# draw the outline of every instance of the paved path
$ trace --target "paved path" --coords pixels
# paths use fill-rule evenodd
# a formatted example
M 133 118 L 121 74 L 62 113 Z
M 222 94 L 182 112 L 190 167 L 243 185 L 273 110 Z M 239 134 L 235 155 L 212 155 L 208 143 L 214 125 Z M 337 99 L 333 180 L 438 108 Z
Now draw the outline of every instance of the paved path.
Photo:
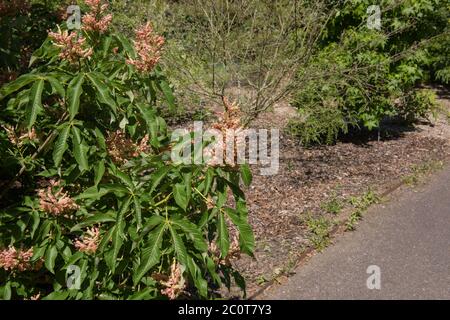
M 355 231 L 339 236 L 335 243 L 302 266 L 297 271 L 286 283 L 270 288 L 259 299 L 450 299 L 450 167 L 432 177 L 424 186 L 406 190 L 398 190 L 392 194 L 391 199 L 388 203 L 375 206 L 367 212 Z M 366 283 L 370 274 L 365 273 L 369 265 L 379 265 L 381 289 L 368 290 Z

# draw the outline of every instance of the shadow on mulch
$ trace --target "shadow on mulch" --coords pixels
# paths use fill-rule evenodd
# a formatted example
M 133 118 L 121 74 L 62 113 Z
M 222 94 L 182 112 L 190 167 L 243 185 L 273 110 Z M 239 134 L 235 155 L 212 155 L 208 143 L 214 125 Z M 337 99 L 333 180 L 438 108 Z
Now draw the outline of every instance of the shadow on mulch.
M 412 123 L 405 123 L 398 119 L 387 119 L 382 122 L 379 130 L 369 130 L 365 128 L 350 128 L 348 134 L 342 134 L 338 137 L 338 141 L 344 143 L 351 143 L 360 146 L 365 147 L 369 147 L 371 142 L 383 142 L 400 139 L 404 137 L 405 133 L 412 132 L 417 130 Z

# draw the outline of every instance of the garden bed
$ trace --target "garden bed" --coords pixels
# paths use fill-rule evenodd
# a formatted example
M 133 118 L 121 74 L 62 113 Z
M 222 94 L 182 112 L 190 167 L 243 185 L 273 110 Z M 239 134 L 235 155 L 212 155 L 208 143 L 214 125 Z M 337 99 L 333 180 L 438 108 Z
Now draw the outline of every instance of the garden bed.
M 414 182 L 419 174 L 435 169 L 440 166 L 450 153 L 449 143 L 450 133 L 450 126 L 443 115 L 433 124 L 418 124 L 413 127 L 390 126 L 384 130 L 379 141 L 376 132 L 357 139 L 345 139 L 335 145 L 306 149 L 298 145 L 296 139 L 282 133 L 280 139 L 280 168 L 278 174 L 271 176 L 259 176 L 259 170 L 255 166 L 253 183 L 246 193 L 248 201 L 250 221 L 254 229 L 256 240 L 255 259 L 243 256 L 235 265 L 247 280 L 249 297 L 277 275 L 289 273 L 295 265 L 300 255 L 310 248 L 322 245 L 311 240 L 311 222 L 327 224 L 326 228 L 331 228 L 344 214 L 345 209 L 354 206 L 349 202 L 356 197 L 367 194 L 368 189 L 378 193 L 401 181 Z M 285 107 L 254 122 L 253 126 L 271 128 L 273 124 L 286 123 L 283 118 L 290 114 Z M 449 100 L 442 100 L 444 107 L 449 108 Z

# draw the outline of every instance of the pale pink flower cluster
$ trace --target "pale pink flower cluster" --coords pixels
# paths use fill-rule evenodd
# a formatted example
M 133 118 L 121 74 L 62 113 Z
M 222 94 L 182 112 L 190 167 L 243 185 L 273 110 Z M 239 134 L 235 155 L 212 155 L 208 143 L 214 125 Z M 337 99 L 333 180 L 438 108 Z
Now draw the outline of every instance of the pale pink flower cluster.
M 135 143 L 132 139 L 126 137 L 126 134 L 120 130 L 115 131 L 117 132 L 109 133 L 106 140 L 108 147 L 108 152 L 114 162 L 121 164 L 132 158 L 139 156 L 140 153 L 147 153 L 150 149 L 148 144 L 149 138 L 148 134 L 143 137 L 139 143 Z
M 100 238 L 100 232 L 99 228 L 95 227 L 91 227 L 93 228 L 88 228 L 88 229 L 85 235 L 83 235 L 80 239 L 75 241 L 75 246 L 79 251 L 91 254 L 95 253 L 98 247 L 99 242 Z
M 33 255 L 33 249 L 31 248 L 25 251 L 23 250 L 18 250 L 12 246 L 9 246 L 8 249 L 4 249 L 0 251 L 0 267 L 6 270 L 13 270 L 17 269 L 19 271 L 33 270 L 30 260 Z
M 85 48 L 85 44 L 86 40 L 83 36 L 78 36 L 76 32 L 70 32 L 66 30 L 62 31 L 58 25 L 58 32 L 49 32 L 49 36 L 52 40 L 54 45 L 61 49 L 59 56 L 62 60 L 66 60 L 70 63 L 73 64 L 77 63 L 80 59 L 90 57 L 93 53 L 93 48 Z
M 241 254 L 238 237 L 237 235 L 233 235 L 232 237 L 232 241 L 230 245 L 230 248 L 225 258 L 221 258 L 220 255 L 220 250 L 215 240 L 209 243 L 209 251 L 213 257 L 214 261 L 219 264 L 229 266 L 231 266 L 233 260 L 238 259 L 240 258 Z
M 137 29 L 136 34 L 136 38 L 134 41 L 134 47 L 138 55 L 137 59 L 127 59 L 127 63 L 135 66 L 137 70 L 144 73 L 152 70 L 161 58 L 161 52 L 165 41 L 164 37 L 157 35 L 154 31 L 149 21 L 146 24 Z
M 39 300 L 40 298 L 40 293 L 37 294 L 30 297 L 30 300 Z
M 10 142 L 15 145 L 20 146 L 24 143 L 25 140 L 37 140 L 37 135 L 34 127 L 30 130 L 26 132 L 19 132 L 17 135 L 15 128 L 11 126 L 7 125 L 3 127 L 7 134 L 7 136 Z
M 59 215 L 69 213 L 78 209 L 79 207 L 68 195 L 68 193 L 64 191 L 62 187 L 60 187 L 60 181 L 50 180 L 46 188 L 38 189 L 39 200 L 40 206 L 42 210 L 53 215 Z
M 212 142 L 204 152 L 204 156 L 207 160 L 208 165 L 215 166 L 222 164 L 224 159 L 226 164 L 233 167 L 237 166 L 237 152 L 239 147 L 246 143 L 244 138 L 243 140 L 241 119 L 242 115 L 239 106 L 235 103 L 230 103 L 227 97 L 223 97 L 223 102 L 225 111 L 221 114 L 220 113 L 219 121 L 211 125 L 213 129 L 219 130 L 222 134 L 222 140 Z M 234 134 L 233 141 L 228 141 L 227 133 L 230 129 Z M 227 157 L 227 145 L 229 144 L 233 146 L 232 154 Z M 217 150 L 222 150 L 222 154 L 217 154 Z
M 108 3 L 102 3 L 102 0 L 85 0 L 85 3 L 89 6 L 90 10 L 89 14 L 84 15 L 82 19 L 83 26 L 83 30 L 88 31 L 92 31 L 101 33 L 105 33 L 112 21 L 113 16 L 110 14 L 105 15 L 105 11 L 108 9 Z
M 183 293 L 186 286 L 185 281 L 182 275 L 182 272 L 180 264 L 178 262 L 174 261 L 171 267 L 171 273 L 169 277 L 168 281 L 161 281 L 161 284 L 167 288 L 161 290 L 160 292 L 168 297 L 172 300 L 176 299 L 181 293 Z

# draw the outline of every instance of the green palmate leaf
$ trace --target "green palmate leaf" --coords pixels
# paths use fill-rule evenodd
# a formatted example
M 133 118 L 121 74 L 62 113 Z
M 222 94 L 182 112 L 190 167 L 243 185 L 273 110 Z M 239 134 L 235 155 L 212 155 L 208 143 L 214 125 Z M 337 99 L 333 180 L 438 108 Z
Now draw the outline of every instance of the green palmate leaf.
M 80 103 L 80 99 L 82 92 L 83 91 L 82 86 L 84 82 L 84 73 L 81 73 L 71 80 L 68 86 L 67 92 L 68 104 L 68 109 L 71 121 L 76 116 L 79 110 Z
M 230 208 L 225 208 L 226 213 L 233 223 L 238 227 L 239 233 L 239 238 L 241 250 L 248 255 L 253 256 L 254 247 L 255 243 L 253 232 L 251 227 L 247 220 L 243 217 L 241 217 L 237 214 L 236 214 L 234 210 Z
M 116 223 L 111 236 L 112 238 L 112 250 L 106 255 L 105 256 L 105 260 L 111 271 L 114 274 L 117 266 L 117 260 L 119 253 L 120 250 L 123 244 L 124 230 L 125 223 L 123 221 Z
M 30 59 L 28 66 L 29 68 L 37 61 L 45 58 L 50 59 L 51 57 L 55 57 L 60 52 L 59 48 L 53 45 L 52 40 L 48 37 L 42 44 L 33 54 Z
M 189 202 L 189 198 L 186 189 L 185 185 L 180 183 L 174 184 L 173 191 L 174 196 L 176 204 L 185 210 L 186 211 Z
M 209 193 L 214 177 L 214 171 L 212 168 L 208 168 L 207 172 L 206 173 L 205 178 L 200 185 L 199 190 L 203 192 L 205 195 Z
M 50 75 L 46 76 L 46 79 L 50 84 L 52 88 L 52 94 L 58 93 L 63 99 L 65 96 L 65 90 L 63 86 L 58 79 L 57 79 L 52 76 L 48 76 Z
M 36 231 L 39 225 L 40 221 L 40 216 L 38 211 L 32 211 L 32 219 L 33 221 L 30 236 L 31 234 L 31 238 L 33 238 Z
M 103 56 L 105 59 L 108 55 L 110 51 L 110 47 L 112 42 L 112 38 L 110 37 L 105 37 L 103 42 L 102 45 L 102 50 Z
M 87 153 L 88 155 L 89 148 L 81 138 L 81 133 L 80 131 L 76 126 L 72 127 L 72 135 L 73 153 L 76 160 L 79 166 L 80 171 L 82 172 L 86 170 L 89 170 L 88 157 Z
M 152 215 L 149 219 L 146 220 L 143 228 L 140 234 L 137 239 L 133 245 L 133 248 L 140 244 L 140 243 L 149 232 L 158 225 L 162 223 L 165 220 L 160 216 L 156 215 Z
M 216 265 L 213 259 L 210 258 L 212 257 L 206 256 L 205 258 L 206 262 L 206 266 L 208 271 L 215 283 L 221 285 L 222 283 L 221 279 L 217 272 L 216 271 Z
M 116 37 L 122 45 L 127 55 L 132 58 L 136 58 L 136 54 L 132 44 L 125 36 L 121 35 L 116 35 Z
M 74 201 L 75 200 L 87 199 L 98 200 L 103 196 L 109 193 L 110 191 L 105 189 L 101 189 L 99 190 L 95 185 L 86 189 L 81 193 L 76 196 L 73 197 Z
M 69 266 L 74 264 L 84 256 L 84 253 L 79 251 L 69 257 L 65 262 L 65 264 L 62 269 L 67 269 L 68 267 Z
M 29 100 L 28 105 L 26 111 L 26 124 L 28 129 L 31 129 L 35 122 L 38 114 L 42 108 L 42 94 L 44 86 L 44 80 L 39 78 L 33 85 L 30 92 Z
M 69 292 L 66 290 L 62 290 L 64 291 L 55 291 L 44 297 L 42 300 L 65 300 L 69 296 Z
M 175 102 L 175 98 L 173 94 L 173 92 L 169 85 L 167 81 L 163 80 L 159 83 L 160 88 L 164 95 L 171 111 L 175 110 L 176 108 Z
M 192 172 L 188 172 L 183 174 L 183 179 L 186 192 L 187 202 L 188 200 L 188 203 L 191 198 L 192 187 L 191 183 L 192 179 Z
M 69 136 L 70 130 L 70 126 L 67 122 L 60 127 L 58 138 L 54 145 L 53 154 L 53 158 L 55 166 L 58 167 L 60 166 L 63 156 L 68 147 L 67 141 Z
M 139 264 L 136 269 L 133 275 L 133 281 L 135 285 L 139 282 L 142 277 L 154 266 L 160 261 L 161 253 L 161 247 L 164 235 L 166 228 L 166 224 L 159 224 L 150 234 L 148 243 L 142 251 Z
M 142 212 L 141 205 L 139 200 L 140 199 L 135 196 L 133 196 L 133 199 L 136 216 L 137 228 L 138 232 L 142 227 Z
M 174 228 L 170 223 L 169 225 L 169 229 L 172 237 L 173 245 L 178 260 L 181 264 L 186 265 L 187 259 L 187 253 L 185 245 L 179 234 L 177 233 L 176 228 Z
M 145 300 L 150 299 L 154 297 L 155 296 L 151 293 L 157 290 L 153 287 L 148 287 L 135 293 L 126 300 Z
M 2 296 L 2 300 L 10 300 L 11 298 L 11 284 L 9 280 L 2 288 L 1 286 L 0 292 L 0 296 Z
M 109 264 L 112 272 L 114 273 L 116 268 L 116 263 L 119 252 L 123 244 L 125 223 L 124 216 L 128 210 L 131 202 L 131 197 L 128 197 L 122 205 L 117 215 L 116 224 L 113 231 L 112 236 L 112 251 L 110 255 L 110 259 Z
M 245 164 L 240 167 L 241 175 L 243 181 L 246 187 L 250 186 L 250 185 L 252 181 L 252 174 L 250 169 L 248 165 L 249 164 Z
M 201 231 L 196 225 L 185 218 L 182 218 L 176 217 L 171 220 L 172 224 L 178 227 L 185 232 L 188 237 L 192 239 L 195 247 L 197 249 L 200 251 L 205 252 L 208 250 L 208 246 L 204 237 L 203 236 Z
M 110 169 L 110 173 L 119 179 L 130 189 L 133 189 L 134 187 L 131 177 L 119 170 L 114 166 Z
M 27 105 L 30 99 L 30 95 L 29 94 L 31 89 L 24 89 L 18 93 L 16 97 L 9 100 L 8 104 L 12 109 L 21 108 L 26 105 Z
M 116 217 L 113 217 L 112 215 L 101 213 L 97 213 L 92 216 L 77 224 L 70 229 L 71 232 L 77 231 L 81 229 L 95 224 L 108 222 L 112 222 L 116 221 Z
M 196 286 L 199 291 L 200 295 L 205 298 L 207 297 L 208 291 L 208 284 L 203 275 L 201 270 L 195 262 L 193 258 L 189 257 L 187 260 L 187 266 L 190 273 L 194 281 L 194 285 Z
M 129 190 L 127 188 L 120 184 L 102 184 L 101 183 L 99 192 L 104 195 L 105 194 L 110 193 L 114 193 L 116 196 L 121 197 L 127 194 L 129 194 Z
M 151 195 L 153 192 L 158 186 L 163 179 L 171 169 L 169 166 L 163 166 L 155 172 L 152 176 L 152 186 L 150 192 Z
M 151 143 L 156 147 L 160 146 L 159 145 L 159 141 L 157 139 L 159 124 L 159 119 L 160 118 L 155 115 L 155 110 L 150 106 L 138 103 L 136 106 L 146 123 L 149 131 L 150 131 Z
M 103 134 L 97 126 L 95 129 L 95 134 L 98 145 L 99 146 L 102 151 L 103 149 L 103 151 L 107 149 L 106 146 L 106 142 L 105 138 Z
M 102 253 L 105 249 L 107 245 L 110 241 L 112 236 L 113 231 L 114 233 L 114 228 L 112 228 L 109 230 L 103 235 L 99 245 L 98 246 L 97 252 Z
M 96 187 L 100 182 L 104 174 L 105 170 L 105 162 L 104 160 L 100 160 L 97 165 L 94 169 L 95 173 L 94 184 Z
M 227 227 L 224 215 L 220 212 L 219 211 L 218 218 L 218 243 L 221 253 L 222 258 L 226 257 L 229 251 L 230 244 L 228 227 Z
M 113 98 L 112 98 L 110 89 L 106 83 L 102 80 L 103 76 L 99 73 L 95 72 L 92 72 L 87 74 L 87 76 L 95 88 L 97 92 L 97 97 L 100 103 L 102 103 L 108 105 L 114 113 L 116 113 L 117 107 L 117 105 Z
M 9 83 L 3 86 L 0 90 L 0 101 L 4 99 L 7 96 L 15 92 L 25 86 L 29 84 L 37 79 L 39 79 L 39 76 L 34 74 L 25 74 L 16 79 L 16 80 Z
M 56 258 L 58 253 L 57 250 L 56 246 L 51 246 L 47 248 L 45 255 L 45 265 L 48 270 L 52 273 L 55 273 L 54 269 L 55 263 Z

